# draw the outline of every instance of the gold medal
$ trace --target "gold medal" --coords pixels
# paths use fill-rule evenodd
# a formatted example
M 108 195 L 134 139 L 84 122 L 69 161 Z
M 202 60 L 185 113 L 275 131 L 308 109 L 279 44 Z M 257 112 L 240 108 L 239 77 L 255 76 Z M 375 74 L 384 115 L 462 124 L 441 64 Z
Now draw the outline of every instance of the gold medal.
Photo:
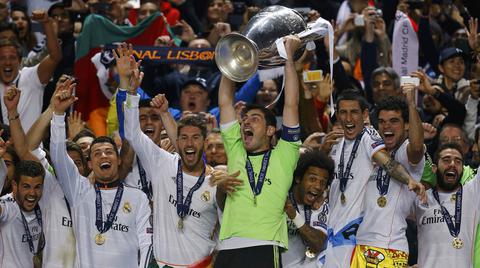
M 105 242 L 105 235 L 104 235 L 100 233 L 98 233 L 95 237 L 95 243 L 98 245 L 103 245 Z
M 344 193 L 342 191 L 341 195 L 340 200 L 341 198 L 341 204 L 344 205 L 346 204 L 346 197 Z
M 209 191 L 205 191 L 201 196 L 201 200 L 205 202 L 208 202 L 210 199 L 211 195 Z
M 125 202 L 123 208 L 124 213 L 128 214 L 129 213 L 132 211 L 132 208 L 129 202 Z
M 34 254 L 33 259 L 33 267 L 36 268 L 41 268 L 42 266 L 42 253 L 40 252 L 36 253 L 38 254 Z
M 179 230 L 183 230 L 184 227 L 183 218 L 180 218 L 178 222 L 178 226 L 177 224 Z
M 455 237 L 452 242 L 452 244 L 453 248 L 457 249 L 461 249 L 463 246 L 463 242 L 460 238 L 456 237 Z
M 314 251 L 311 249 L 307 247 L 306 251 L 305 252 L 305 256 L 310 259 L 311 259 L 315 258 L 316 255 Z
M 385 196 L 380 196 L 377 200 L 377 205 L 382 208 L 386 206 L 387 202 L 387 198 L 386 200 Z

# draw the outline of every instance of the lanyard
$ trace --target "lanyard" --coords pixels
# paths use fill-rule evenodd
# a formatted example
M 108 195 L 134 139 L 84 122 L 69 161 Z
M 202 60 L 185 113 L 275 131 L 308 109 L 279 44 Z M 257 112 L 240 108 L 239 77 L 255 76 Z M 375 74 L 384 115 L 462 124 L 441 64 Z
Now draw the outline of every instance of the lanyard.
M 342 193 L 345 192 L 346 187 L 354 159 L 355 159 L 358 148 L 363 135 L 365 131 L 365 127 L 361 132 L 356 138 L 351 152 L 349 157 L 345 171 L 344 170 L 344 160 L 345 140 L 343 143 L 340 159 L 340 162 L 338 166 L 339 175 L 340 183 L 340 190 Z
M 38 223 L 41 229 L 41 235 L 38 244 L 37 250 L 36 254 L 35 251 L 33 243 L 33 239 L 29 229 L 28 224 L 22 211 L 20 207 L 20 211 L 25 232 L 30 251 L 33 255 L 37 254 L 42 251 L 45 245 L 45 241 L 44 237 L 43 228 L 42 216 L 40 208 L 37 203 L 34 209 L 34 212 Z
M 138 156 L 137 155 L 137 160 L 139 175 L 140 177 L 141 189 L 147 196 L 150 201 L 152 198 L 152 194 L 151 187 L 147 181 L 146 174 L 146 172 L 142 165 Z
M 446 223 L 450 233 L 453 237 L 457 237 L 460 232 L 461 224 L 462 201 L 463 191 L 463 187 L 461 186 L 459 190 L 456 192 L 455 205 L 455 224 L 452 220 L 450 214 L 446 208 L 440 203 L 439 195 L 436 189 L 432 189 L 432 192 L 434 197 L 438 203 L 440 205 L 443 217 Z
M 262 160 L 262 164 L 259 172 L 257 184 L 255 184 L 255 177 L 252 165 L 248 155 L 247 156 L 246 163 L 245 167 L 247 172 L 249 183 L 253 193 L 254 197 L 254 203 L 256 206 L 256 196 L 260 194 L 263 186 L 266 175 L 270 157 L 271 155 L 271 150 L 269 150 L 269 151 L 265 153 Z
M 389 174 L 388 176 L 388 173 L 383 174 L 383 168 L 381 167 L 379 167 L 377 172 L 376 181 L 376 185 L 380 195 L 383 196 L 384 196 L 388 193 L 389 183 L 391 178 Z M 397 150 L 395 150 L 391 153 L 391 157 L 393 160 L 397 151 Z
M 96 201 L 95 199 L 96 213 L 96 225 L 97 229 L 100 233 L 104 233 L 108 231 L 112 225 L 118 210 L 123 193 L 124 189 L 123 183 L 119 183 L 114 199 L 111 209 L 108 215 L 105 223 L 103 223 L 102 201 L 101 192 L 97 185 L 95 183 Z
M 183 191 L 183 176 L 181 160 L 180 158 L 178 161 L 178 166 L 176 179 L 177 193 L 177 215 L 182 219 L 188 214 L 192 200 L 193 193 L 200 188 L 203 183 L 205 179 L 205 166 L 200 176 L 195 184 L 190 190 L 184 200 Z

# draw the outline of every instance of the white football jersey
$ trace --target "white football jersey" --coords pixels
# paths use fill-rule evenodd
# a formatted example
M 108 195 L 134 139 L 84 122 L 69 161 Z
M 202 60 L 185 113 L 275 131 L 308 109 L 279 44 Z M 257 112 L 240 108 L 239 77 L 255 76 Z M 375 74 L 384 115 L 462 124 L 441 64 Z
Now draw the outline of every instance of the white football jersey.
M 388 191 L 385 197 L 387 200 L 386 206 L 382 208 L 377 204 L 377 200 L 380 196 L 376 180 L 379 167 L 377 166 L 369 178 L 365 195 L 365 205 L 363 221 L 358 230 L 357 235 L 357 244 L 377 247 L 387 249 L 399 250 L 408 253 L 408 243 L 405 235 L 407 224 L 405 220 L 410 213 L 413 204 L 416 197 L 416 194 L 408 189 L 408 185 L 403 184 L 392 178 L 390 180 Z M 406 139 L 395 153 L 395 160 L 405 167 L 414 180 L 419 181 L 423 173 L 424 163 L 424 158 L 416 165 L 411 165 L 408 160 L 407 149 L 409 143 Z M 387 174 L 384 170 L 382 175 Z
M 74 267 L 147 267 L 151 254 L 152 229 L 149 221 L 150 213 L 149 201 L 144 193 L 133 187 L 125 186 L 118 211 L 110 229 L 104 233 L 105 241 L 102 245 L 96 244 L 95 237 L 99 232 L 95 224 L 96 212 L 95 202 L 96 196 L 94 186 L 84 177 L 79 174 L 76 166 L 67 154 L 65 142 L 65 129 L 64 116 L 54 115 L 51 124 L 51 140 L 50 147 L 51 157 L 60 184 L 70 204 L 74 232 L 76 239 L 76 246 L 77 254 Z M 111 209 L 117 188 L 101 190 L 103 222 L 105 221 Z
M 460 249 L 455 249 L 452 244 L 453 238 L 442 215 L 440 206 L 433 196 L 431 189 L 427 191 L 428 205 L 423 204 L 417 199 L 415 203 L 414 209 L 418 230 L 418 267 L 434 267 L 439 268 L 462 267 L 473 267 L 473 255 L 476 230 L 479 216 L 480 200 L 480 182 L 478 172 L 476 176 L 473 180 L 466 183 L 463 187 L 461 225 L 460 232 L 458 236 L 463 242 L 463 247 Z M 441 203 L 448 211 L 452 219 L 455 224 L 455 203 L 451 196 L 456 192 L 448 193 L 439 192 L 439 199 Z
M 339 173 L 339 165 L 342 152 L 342 148 L 345 142 L 344 159 L 344 172 L 346 172 L 347 166 L 353 147 L 355 140 L 346 140 L 342 138 L 339 143 L 335 144 L 332 148 L 330 155 L 335 162 L 335 175 L 330 188 L 329 198 L 330 212 L 327 225 L 329 230 L 331 229 L 333 236 L 340 237 L 351 237 L 354 235 L 363 215 L 364 200 L 366 187 L 369 178 L 374 168 L 372 161 L 373 155 L 384 148 L 383 140 L 374 128 L 366 127 L 360 141 L 356 155 L 351 168 L 344 194 L 346 200 L 345 204 L 341 204 L 341 197 Z M 350 259 L 354 244 L 346 243 L 347 244 L 333 245 L 330 240 L 326 252 L 326 261 L 324 267 L 345 267 L 349 266 Z
M 318 253 L 314 258 L 307 258 L 305 253 L 307 249 L 298 229 L 290 218 L 287 217 L 288 231 L 288 250 L 282 253 L 282 264 L 284 268 L 294 268 L 296 267 L 315 268 L 319 266 L 319 256 L 323 255 L 323 252 Z M 321 231 L 326 234 L 327 232 L 326 224 L 328 217 L 328 203 L 323 203 L 319 210 L 312 210 L 310 223 L 310 227 Z M 298 204 L 299 213 L 304 216 L 305 214 L 304 205 Z M 326 248 L 326 243 L 324 249 Z
M 141 178 L 140 176 L 138 163 L 137 158 L 137 156 L 135 156 L 132 165 L 132 169 L 131 171 L 124 180 L 124 183 L 129 186 L 137 188 L 143 191 L 142 188 Z M 148 176 L 145 176 L 147 184 L 148 185 L 150 186 L 151 182 Z
M 154 216 L 153 220 L 154 232 L 154 256 L 158 262 L 172 266 L 189 265 L 197 262 L 209 256 L 215 247 L 216 243 L 212 238 L 217 220 L 215 195 L 217 188 L 209 186 L 209 176 L 207 176 L 199 189 L 193 193 L 192 200 L 188 215 L 184 218 L 183 230 L 178 229 L 179 216 L 177 215 L 176 178 L 180 155 L 172 154 L 160 148 L 140 130 L 138 110 L 138 97 L 128 95 L 125 110 L 125 136 L 137 154 L 147 174 L 151 179 L 153 191 Z M 183 173 L 183 192 L 184 198 L 199 178 Z
M 43 223 L 45 236 L 45 247 L 43 251 L 43 255 L 42 266 L 46 268 L 52 267 L 61 268 L 65 268 L 74 267 L 74 263 L 76 255 L 75 244 L 75 237 L 73 233 L 72 222 L 70 213 L 67 207 L 67 202 L 62 190 L 54 175 L 53 170 L 45 156 L 47 154 L 40 148 L 39 148 L 32 152 L 40 161 L 45 168 L 46 176 L 48 176 L 53 185 L 51 192 L 46 194 L 50 196 L 49 204 L 42 207 L 42 213 L 45 215 Z

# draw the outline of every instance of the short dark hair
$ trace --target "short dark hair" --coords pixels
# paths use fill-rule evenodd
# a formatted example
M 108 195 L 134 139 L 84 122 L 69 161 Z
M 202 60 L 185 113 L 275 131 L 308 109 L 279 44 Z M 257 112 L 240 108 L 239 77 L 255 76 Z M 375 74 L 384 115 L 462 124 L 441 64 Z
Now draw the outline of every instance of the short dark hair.
M 470 141 L 466 133 L 462 127 L 461 125 L 454 123 L 447 123 L 443 124 L 439 132 L 438 133 L 438 137 L 440 137 L 440 134 L 448 127 L 459 129 L 461 134 L 461 137 L 464 143 L 465 143 L 468 145 L 470 145 Z
M 80 138 L 85 137 L 91 137 L 95 139 L 96 137 L 96 135 L 90 129 L 84 128 L 86 129 L 83 129 L 76 135 L 75 136 L 72 140 L 73 142 L 77 142 Z
M 371 85 L 373 88 L 374 78 L 377 76 L 383 74 L 385 74 L 390 77 L 393 81 L 394 86 L 396 90 L 400 89 L 400 78 L 396 71 L 391 67 L 378 67 L 372 72 L 371 77 Z
M 344 91 L 337 97 L 336 104 L 337 110 L 339 107 L 339 103 L 342 101 L 357 101 L 359 104 L 362 111 L 369 108 L 369 105 L 367 101 L 364 96 L 363 96 L 353 89 L 349 89 Z
M 210 130 L 207 134 L 207 136 L 211 134 L 221 134 L 221 130 L 218 128 L 214 128 Z
M 204 120 L 205 119 L 197 114 L 194 114 L 184 117 L 177 122 L 177 135 L 180 135 L 181 129 L 187 126 L 191 126 L 199 128 L 204 139 L 206 138 L 207 134 L 207 129 Z
M 434 157 L 433 159 L 435 164 L 438 164 L 439 158 L 440 153 L 444 150 L 448 149 L 452 149 L 456 150 L 461 154 L 462 158 L 463 161 L 465 157 L 462 150 L 461 146 L 457 143 L 451 142 L 446 142 L 448 143 L 441 144 L 437 149 L 434 155 Z
M 20 161 L 20 159 L 15 150 L 13 146 L 14 145 L 8 145 L 6 149 L 6 153 L 10 155 L 12 157 L 12 161 L 15 167 Z
M 265 117 L 266 125 L 268 126 L 272 126 L 276 128 L 277 124 L 277 121 L 274 112 L 260 105 L 256 104 L 247 104 L 245 108 L 242 113 L 242 118 L 248 111 L 255 110 L 260 110 L 264 116 Z
M 151 104 L 150 103 L 152 99 L 143 99 L 139 101 L 139 103 L 138 107 L 141 108 L 151 108 Z
M 104 143 L 110 143 L 113 147 L 115 151 L 117 156 L 119 155 L 117 146 L 113 139 L 111 137 L 105 136 L 101 136 L 94 138 L 90 146 L 89 154 L 88 154 L 90 158 L 91 152 L 91 150 L 95 144 Z
M 36 177 L 40 176 L 43 180 L 45 177 L 45 170 L 43 166 L 39 162 L 28 160 L 22 160 L 15 166 L 14 179 L 16 183 L 20 183 L 20 177 L 23 176 Z
M 81 160 L 84 165 L 86 164 L 85 158 L 82 150 L 80 146 L 76 143 L 71 141 L 67 141 L 66 144 L 66 148 L 67 152 L 75 152 L 79 153 Z
M 408 123 L 409 121 L 409 115 L 408 106 L 404 98 L 397 96 L 388 96 L 380 100 L 378 104 L 377 102 L 377 108 L 376 115 L 377 119 L 381 111 L 400 111 L 404 122 Z
M 18 40 L 19 37 L 19 32 L 17 27 L 15 23 L 9 22 L 0 22 L 0 32 L 9 31 L 13 31 L 16 36 Z
M 324 152 L 320 150 L 316 149 L 311 149 L 301 154 L 297 163 L 297 166 L 294 172 L 294 177 L 302 179 L 305 173 L 309 167 L 315 167 L 323 169 L 328 172 L 327 185 L 330 185 L 333 179 L 334 173 L 334 163 L 332 159 Z

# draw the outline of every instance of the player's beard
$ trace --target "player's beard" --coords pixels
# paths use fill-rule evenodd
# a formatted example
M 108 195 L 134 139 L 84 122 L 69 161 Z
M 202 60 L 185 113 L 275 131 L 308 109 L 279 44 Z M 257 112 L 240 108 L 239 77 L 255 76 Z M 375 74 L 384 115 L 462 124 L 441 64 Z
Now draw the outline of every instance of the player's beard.
M 462 178 L 463 172 L 457 176 L 456 180 L 454 184 L 446 183 L 444 178 L 444 174 L 442 173 L 437 169 L 436 174 L 437 180 L 437 184 L 440 189 L 447 191 L 452 191 L 456 189 L 460 184 L 460 178 Z

